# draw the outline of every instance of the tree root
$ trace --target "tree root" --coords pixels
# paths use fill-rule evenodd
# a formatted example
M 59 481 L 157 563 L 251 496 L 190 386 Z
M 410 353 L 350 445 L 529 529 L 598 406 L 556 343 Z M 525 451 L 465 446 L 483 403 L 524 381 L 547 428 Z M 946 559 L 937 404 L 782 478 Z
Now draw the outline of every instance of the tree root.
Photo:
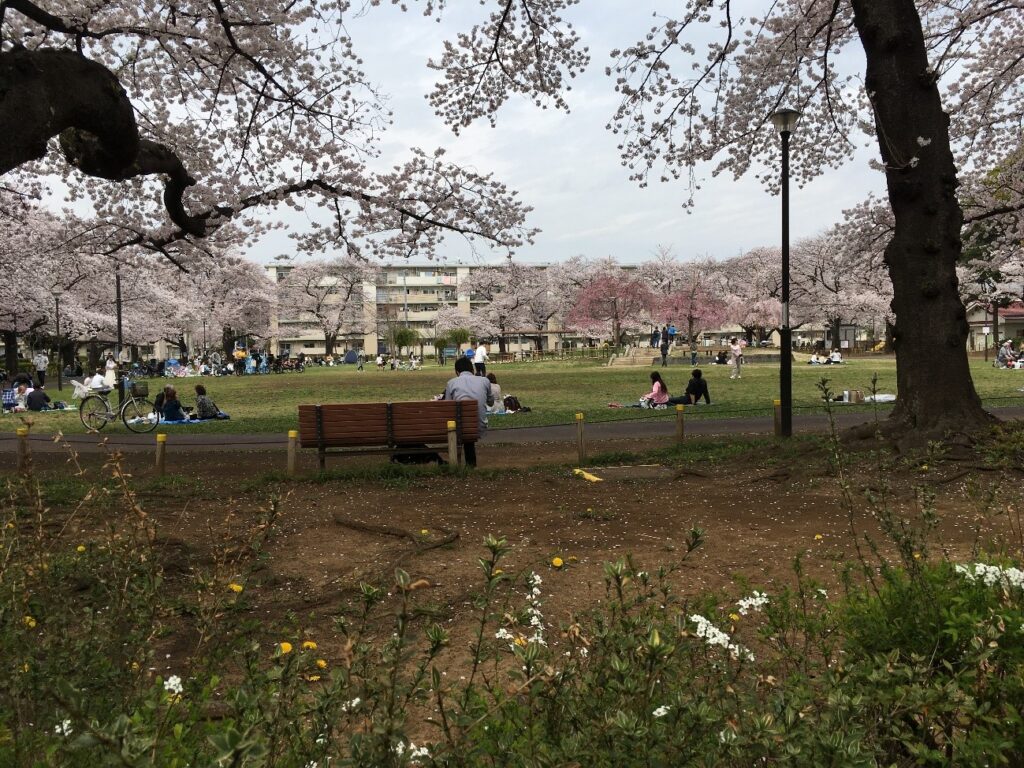
M 439 527 L 436 529 L 444 535 L 439 539 L 424 543 L 423 537 L 405 529 L 392 526 L 370 524 L 341 517 L 336 515 L 332 518 L 336 524 L 355 531 L 372 534 L 407 539 L 413 543 L 413 548 L 403 553 L 386 569 L 385 573 L 389 574 L 401 566 L 409 558 L 439 548 L 452 544 L 460 538 L 460 533 Z

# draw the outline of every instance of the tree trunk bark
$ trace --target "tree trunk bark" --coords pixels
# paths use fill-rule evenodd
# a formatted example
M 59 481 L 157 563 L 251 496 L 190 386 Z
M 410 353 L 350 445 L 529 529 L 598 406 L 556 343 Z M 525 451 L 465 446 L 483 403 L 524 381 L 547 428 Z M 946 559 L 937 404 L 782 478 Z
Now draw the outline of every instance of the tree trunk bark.
M 5 367 L 8 372 L 12 374 L 18 371 L 18 359 L 17 333 L 13 330 L 2 330 L 2 336 L 5 348 Z
M 179 350 L 179 359 L 184 363 L 188 362 L 189 354 L 188 345 L 184 336 L 185 335 L 179 335 L 176 342 Z
M 935 75 L 929 64 L 920 19 L 913 0 L 852 0 L 854 21 L 866 54 L 866 90 L 871 95 L 895 228 L 884 254 L 894 289 L 892 305 L 896 318 L 894 340 L 897 363 L 898 400 L 890 418 L 890 426 L 911 442 L 920 442 L 953 431 L 970 431 L 988 422 L 970 375 L 966 346 L 968 327 L 965 308 L 959 296 L 955 265 L 961 253 L 962 212 L 956 199 L 957 175 L 949 143 L 949 117 L 943 112 Z
M 90 373 L 95 372 L 100 366 L 100 351 L 98 339 L 94 338 L 89 341 L 87 352 L 88 369 Z
M 333 334 L 325 334 L 325 355 L 332 355 L 336 342 L 337 336 Z

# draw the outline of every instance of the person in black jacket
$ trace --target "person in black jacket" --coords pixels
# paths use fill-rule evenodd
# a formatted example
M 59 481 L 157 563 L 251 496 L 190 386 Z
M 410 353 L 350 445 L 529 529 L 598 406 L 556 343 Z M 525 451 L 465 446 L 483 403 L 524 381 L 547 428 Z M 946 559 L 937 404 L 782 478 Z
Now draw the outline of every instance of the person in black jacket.
M 684 394 L 680 396 L 670 398 L 668 403 L 673 405 L 682 404 L 680 405 L 695 404 L 703 397 L 709 406 L 711 403 L 707 382 L 703 378 L 701 369 L 693 369 L 691 378 L 688 382 Z

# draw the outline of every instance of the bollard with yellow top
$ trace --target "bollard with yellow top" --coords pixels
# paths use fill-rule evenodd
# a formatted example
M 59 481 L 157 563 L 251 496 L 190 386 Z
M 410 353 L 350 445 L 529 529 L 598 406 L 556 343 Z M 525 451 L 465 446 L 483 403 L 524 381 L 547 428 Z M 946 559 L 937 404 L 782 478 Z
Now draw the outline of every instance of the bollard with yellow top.
M 448 454 L 448 460 L 457 466 L 461 466 L 463 462 L 461 453 L 460 453 L 458 444 L 457 425 L 456 420 L 448 420 L 446 424 L 447 428 Z
M 158 433 L 156 436 L 156 471 L 158 476 L 164 476 L 166 469 L 166 445 L 167 437 L 166 433 Z
M 586 461 L 587 452 L 586 448 L 584 427 L 585 421 L 584 413 L 578 411 L 575 416 L 577 431 L 578 457 L 578 463 L 582 466 Z
M 782 425 L 781 402 L 780 398 L 773 400 L 774 412 L 774 434 L 778 437 L 782 435 Z
M 297 446 L 298 430 L 288 430 L 288 436 L 287 459 L 287 472 L 289 476 L 294 476 L 297 471 Z
M 685 406 L 681 404 L 677 404 L 675 407 L 676 413 L 676 439 L 677 443 L 682 443 L 684 439 L 684 412 Z

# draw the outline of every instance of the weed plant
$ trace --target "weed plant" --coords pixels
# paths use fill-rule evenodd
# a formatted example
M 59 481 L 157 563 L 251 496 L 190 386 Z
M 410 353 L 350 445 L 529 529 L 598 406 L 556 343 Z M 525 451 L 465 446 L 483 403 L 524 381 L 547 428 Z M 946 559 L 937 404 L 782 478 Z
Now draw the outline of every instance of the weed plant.
M 250 585 L 277 525 L 278 500 L 269 498 L 245 540 L 172 589 L 162 569 L 156 530 L 115 454 L 97 479 L 78 471 L 69 513 L 55 524 L 46 502 L 52 493 L 30 473 L 5 481 L 0 515 L 0 766 L 271 766 L 286 768 L 337 766 L 742 766 L 763 765 L 822 766 L 1019 765 L 1024 746 L 1024 571 L 1019 570 L 1020 519 L 983 497 L 981 507 L 1008 532 L 980 550 L 977 563 L 954 563 L 932 544 L 937 513 L 923 472 L 913 520 L 896 510 L 885 477 L 885 451 L 878 449 L 879 478 L 872 492 L 856 491 L 841 442 L 834 436 L 826 448 L 857 549 L 839 589 L 830 593 L 795 561 L 793 584 L 769 594 L 747 585 L 738 596 L 687 596 L 677 591 L 686 559 L 704 544 L 703 532 L 694 529 L 674 561 L 651 570 L 627 557 L 605 564 L 602 604 L 555 627 L 544 614 L 544 574 L 505 572 L 509 544 L 494 536 L 483 543 L 469 648 L 452 648 L 449 635 L 414 598 L 418 585 L 401 569 L 388 584 L 360 584 L 350 607 L 338 614 L 330 647 L 295 620 L 281 626 L 257 626 L 249 616 Z M 85 501 L 98 499 L 107 511 L 104 535 L 77 544 L 64 535 Z M 1018 437 L 995 437 L 991 455 L 1013 455 Z M 882 530 L 889 542 L 875 542 L 864 531 Z M 938 461 L 938 448 L 914 461 Z M 417 475 L 404 469 L 381 482 Z M 166 660 L 170 639 L 181 654 Z

